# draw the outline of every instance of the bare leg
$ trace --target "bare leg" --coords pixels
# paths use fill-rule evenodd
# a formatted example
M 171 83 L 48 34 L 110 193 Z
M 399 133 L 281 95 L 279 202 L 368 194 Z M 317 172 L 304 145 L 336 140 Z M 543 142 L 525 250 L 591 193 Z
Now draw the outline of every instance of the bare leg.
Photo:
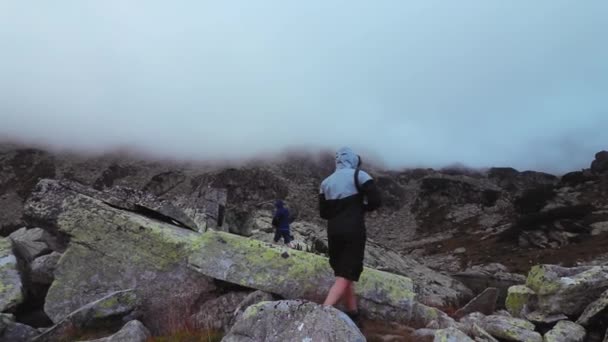
M 343 297 L 344 303 L 348 312 L 356 312 L 358 311 L 357 304 L 357 300 L 354 289 L 355 284 L 351 281 L 350 280 L 347 289 L 346 287 L 345 293 Z
M 326 298 L 323 305 L 334 305 L 340 301 L 344 295 L 346 291 L 349 286 L 350 281 L 342 277 L 337 277 L 334 283 L 330 289 Z

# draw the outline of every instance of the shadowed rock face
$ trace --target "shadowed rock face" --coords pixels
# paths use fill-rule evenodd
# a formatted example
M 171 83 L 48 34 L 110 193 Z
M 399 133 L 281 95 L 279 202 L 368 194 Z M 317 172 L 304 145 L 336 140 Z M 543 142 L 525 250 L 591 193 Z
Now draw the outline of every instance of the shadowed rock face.
M 22 284 L 20 276 L 18 272 L 17 260 L 11 249 L 11 241 L 7 238 L 0 238 L 0 312 L 9 312 L 14 310 L 23 300 L 22 293 Z

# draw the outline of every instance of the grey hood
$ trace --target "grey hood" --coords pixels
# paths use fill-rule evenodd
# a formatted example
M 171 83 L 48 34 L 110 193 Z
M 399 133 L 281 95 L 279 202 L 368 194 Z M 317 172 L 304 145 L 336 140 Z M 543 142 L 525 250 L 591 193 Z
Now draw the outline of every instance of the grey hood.
M 338 150 L 335 157 L 336 169 L 345 169 L 343 168 L 355 169 L 358 165 L 359 161 L 359 157 L 353 152 L 353 150 L 348 147 L 343 147 Z

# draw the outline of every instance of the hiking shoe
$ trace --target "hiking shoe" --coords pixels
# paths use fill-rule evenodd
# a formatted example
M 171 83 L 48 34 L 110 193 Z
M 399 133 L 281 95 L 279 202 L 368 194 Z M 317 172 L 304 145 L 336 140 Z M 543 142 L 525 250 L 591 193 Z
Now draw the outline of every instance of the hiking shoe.
M 362 329 L 362 321 L 360 315 L 358 311 L 353 311 L 355 312 L 345 312 L 347 315 L 355 324 L 359 329 Z

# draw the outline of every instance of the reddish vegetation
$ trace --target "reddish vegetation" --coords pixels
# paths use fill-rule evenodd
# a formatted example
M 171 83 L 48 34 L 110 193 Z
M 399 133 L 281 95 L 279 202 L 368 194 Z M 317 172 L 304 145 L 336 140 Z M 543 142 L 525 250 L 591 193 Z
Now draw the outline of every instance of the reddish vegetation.
M 386 341 L 397 342 L 413 342 L 416 340 L 410 335 L 413 333 L 414 329 L 394 323 L 384 321 L 368 320 L 364 320 L 362 329 L 361 330 L 368 342 L 382 342 Z
M 430 246 L 425 246 L 432 254 L 439 253 L 446 253 L 454 250 L 455 248 L 465 246 L 467 251 L 462 255 L 463 265 L 472 264 L 470 265 L 486 264 L 495 262 L 503 264 L 512 272 L 526 274 L 533 265 L 540 264 L 557 264 L 568 267 L 574 266 L 579 262 L 591 261 L 601 255 L 608 253 L 608 234 L 597 236 L 590 236 L 577 243 L 573 243 L 556 249 L 550 248 L 545 249 L 517 247 L 517 243 L 512 241 L 503 241 L 495 237 L 480 241 L 479 236 L 463 234 L 457 237 L 439 242 L 442 247 Z

